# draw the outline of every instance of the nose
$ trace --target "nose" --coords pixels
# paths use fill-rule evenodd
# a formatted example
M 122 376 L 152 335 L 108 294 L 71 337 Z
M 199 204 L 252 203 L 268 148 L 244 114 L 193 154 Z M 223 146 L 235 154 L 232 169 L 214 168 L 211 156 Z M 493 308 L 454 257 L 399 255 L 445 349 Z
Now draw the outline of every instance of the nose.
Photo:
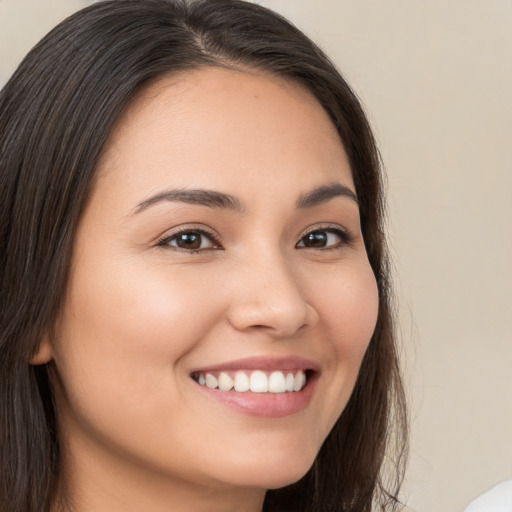
M 228 311 L 229 322 L 236 329 L 240 331 L 262 331 L 275 338 L 283 338 L 292 336 L 300 330 L 315 325 L 318 320 L 318 314 L 313 306 L 307 302 L 305 291 L 284 258 L 267 257 L 253 258 L 250 263 L 246 264 L 241 272 L 236 272 L 234 276 L 236 291 Z

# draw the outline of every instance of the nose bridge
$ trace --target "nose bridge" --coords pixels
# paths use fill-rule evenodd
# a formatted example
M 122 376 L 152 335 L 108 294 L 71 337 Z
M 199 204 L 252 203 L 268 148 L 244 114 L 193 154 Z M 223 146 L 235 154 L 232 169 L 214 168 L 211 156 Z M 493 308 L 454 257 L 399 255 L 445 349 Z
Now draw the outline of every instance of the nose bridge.
M 240 330 L 257 327 L 271 331 L 273 335 L 281 337 L 291 335 L 305 325 L 312 323 L 315 316 L 311 307 L 308 303 L 305 291 L 293 268 L 292 262 L 277 247 L 269 248 L 261 248 L 252 254 L 240 266 L 237 285 L 238 289 L 230 309 L 230 321 L 234 327 Z

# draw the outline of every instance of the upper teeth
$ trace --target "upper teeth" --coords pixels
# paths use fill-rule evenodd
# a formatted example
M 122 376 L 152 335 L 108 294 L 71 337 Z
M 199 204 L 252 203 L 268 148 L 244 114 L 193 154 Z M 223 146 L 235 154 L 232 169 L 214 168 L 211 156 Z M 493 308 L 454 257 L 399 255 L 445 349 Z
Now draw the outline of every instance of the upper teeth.
M 192 377 L 201 385 L 213 389 L 217 388 L 222 391 L 228 391 L 233 390 L 239 392 L 243 392 L 250 391 L 254 393 L 280 393 L 296 391 L 300 391 L 306 384 L 306 376 L 303 370 L 285 372 L 281 371 L 274 371 L 268 374 L 260 370 L 255 370 L 250 372 L 242 371 L 238 371 L 233 375 L 230 376 L 227 372 L 221 372 L 215 376 L 213 373 L 197 373 Z

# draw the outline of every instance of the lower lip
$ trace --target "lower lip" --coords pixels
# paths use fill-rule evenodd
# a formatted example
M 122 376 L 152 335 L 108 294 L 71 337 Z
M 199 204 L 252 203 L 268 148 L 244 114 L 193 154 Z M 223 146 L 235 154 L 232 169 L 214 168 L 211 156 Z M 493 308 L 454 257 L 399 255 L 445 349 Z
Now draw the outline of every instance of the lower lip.
M 261 393 L 226 391 L 222 391 L 218 389 L 212 389 L 195 383 L 198 388 L 209 397 L 231 408 L 248 415 L 263 418 L 281 418 L 295 414 L 306 408 L 312 397 L 315 387 L 317 379 L 317 373 L 308 378 L 305 386 L 301 391 L 280 393 Z

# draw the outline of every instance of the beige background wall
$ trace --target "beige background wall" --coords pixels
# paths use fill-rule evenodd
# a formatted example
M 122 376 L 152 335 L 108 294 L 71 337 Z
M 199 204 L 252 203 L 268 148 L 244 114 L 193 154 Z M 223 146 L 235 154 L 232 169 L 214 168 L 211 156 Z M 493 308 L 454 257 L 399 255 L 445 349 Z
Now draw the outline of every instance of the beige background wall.
M 388 171 L 392 247 L 395 257 L 405 361 L 412 405 L 412 455 L 407 487 L 410 508 L 418 512 L 460 512 L 473 497 L 499 481 L 512 476 L 512 9 L 510 0 L 268 0 L 261 2 L 285 14 L 317 41 L 334 59 L 361 96 L 372 119 Z M 25 52 L 57 21 L 88 2 L 77 0 L 0 0 L 0 82 L 5 81 Z

